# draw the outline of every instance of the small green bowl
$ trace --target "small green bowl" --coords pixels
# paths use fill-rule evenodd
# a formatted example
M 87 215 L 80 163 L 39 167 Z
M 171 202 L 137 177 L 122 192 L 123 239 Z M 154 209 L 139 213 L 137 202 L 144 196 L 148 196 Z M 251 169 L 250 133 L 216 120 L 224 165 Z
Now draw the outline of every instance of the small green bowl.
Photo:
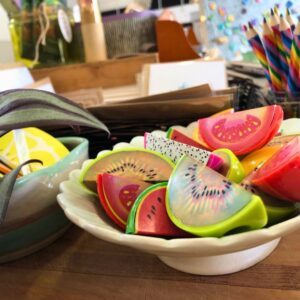
M 70 224 L 70 223 L 57 203 L 56 198 L 59 191 L 59 187 L 60 183 L 68 179 L 69 174 L 72 170 L 80 168 L 82 164 L 88 157 L 88 140 L 83 138 L 75 137 L 68 137 L 58 139 L 71 151 L 68 155 L 54 165 L 24 176 L 17 180 L 10 201 L 4 223 L 0 227 L 0 263 L 10 261 L 32 253 L 46 246 L 63 234 Z

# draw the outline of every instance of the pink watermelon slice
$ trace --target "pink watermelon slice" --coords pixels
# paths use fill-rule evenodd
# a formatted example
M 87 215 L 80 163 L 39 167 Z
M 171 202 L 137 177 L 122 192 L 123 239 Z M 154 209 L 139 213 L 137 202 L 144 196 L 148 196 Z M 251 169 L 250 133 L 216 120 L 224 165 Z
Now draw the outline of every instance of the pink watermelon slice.
M 134 202 L 140 193 L 152 184 L 146 182 L 135 179 L 118 176 L 105 173 L 98 175 L 97 181 L 98 193 L 100 201 L 104 209 L 108 215 L 117 225 L 123 229 L 127 228 L 126 227 L 127 219 L 131 208 Z
M 126 233 L 131 234 L 135 234 L 157 236 L 184 237 L 190 236 L 188 234 L 177 227 L 172 223 L 168 216 L 166 211 L 165 200 L 166 190 L 167 186 L 167 182 L 164 182 L 153 185 L 142 192 L 135 202 L 130 212 L 126 229 Z

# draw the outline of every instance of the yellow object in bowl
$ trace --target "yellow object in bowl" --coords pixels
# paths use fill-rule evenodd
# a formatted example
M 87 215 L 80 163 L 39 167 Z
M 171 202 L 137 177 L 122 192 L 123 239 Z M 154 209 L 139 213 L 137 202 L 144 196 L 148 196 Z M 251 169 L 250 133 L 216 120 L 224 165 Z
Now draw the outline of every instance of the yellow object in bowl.
M 243 167 L 245 172 L 245 176 L 247 176 L 266 161 L 273 155 L 281 148 L 294 138 L 295 136 L 291 135 L 289 136 L 278 136 L 273 138 L 267 145 L 260 149 L 256 150 L 252 152 L 242 159 L 241 163 Z
M 70 152 L 60 141 L 49 134 L 37 128 L 25 128 L 11 131 L 4 135 L 0 139 L 0 159 L 12 169 L 16 167 L 23 162 L 30 159 L 37 159 L 42 161 L 44 165 L 38 164 L 32 164 L 27 167 L 31 169 L 28 172 L 36 171 L 42 168 L 51 166 L 66 156 Z

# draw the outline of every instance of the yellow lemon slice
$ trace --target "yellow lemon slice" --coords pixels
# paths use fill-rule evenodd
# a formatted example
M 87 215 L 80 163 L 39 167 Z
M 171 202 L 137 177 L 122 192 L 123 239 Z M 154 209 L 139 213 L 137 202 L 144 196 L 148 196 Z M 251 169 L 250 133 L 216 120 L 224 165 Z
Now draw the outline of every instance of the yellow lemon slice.
M 67 148 L 58 140 L 42 130 L 35 128 L 25 128 L 11 131 L 1 137 L 0 138 L 0 160 L 10 167 L 14 168 L 23 162 L 29 159 L 37 159 L 42 161 L 43 165 L 34 163 L 29 165 L 29 172 L 37 171 L 42 168 L 48 167 L 54 164 L 66 156 L 69 152 Z

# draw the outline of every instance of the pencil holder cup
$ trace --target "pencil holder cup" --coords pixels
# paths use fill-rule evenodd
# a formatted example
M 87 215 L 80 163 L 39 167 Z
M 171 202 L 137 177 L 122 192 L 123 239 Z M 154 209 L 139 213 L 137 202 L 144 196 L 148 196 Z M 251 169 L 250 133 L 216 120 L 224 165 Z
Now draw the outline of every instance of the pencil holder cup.
M 269 91 L 268 95 L 267 96 L 269 104 L 276 104 L 281 106 L 284 112 L 284 119 L 293 118 L 300 118 L 300 93 L 290 94 L 286 92 L 279 92 Z

